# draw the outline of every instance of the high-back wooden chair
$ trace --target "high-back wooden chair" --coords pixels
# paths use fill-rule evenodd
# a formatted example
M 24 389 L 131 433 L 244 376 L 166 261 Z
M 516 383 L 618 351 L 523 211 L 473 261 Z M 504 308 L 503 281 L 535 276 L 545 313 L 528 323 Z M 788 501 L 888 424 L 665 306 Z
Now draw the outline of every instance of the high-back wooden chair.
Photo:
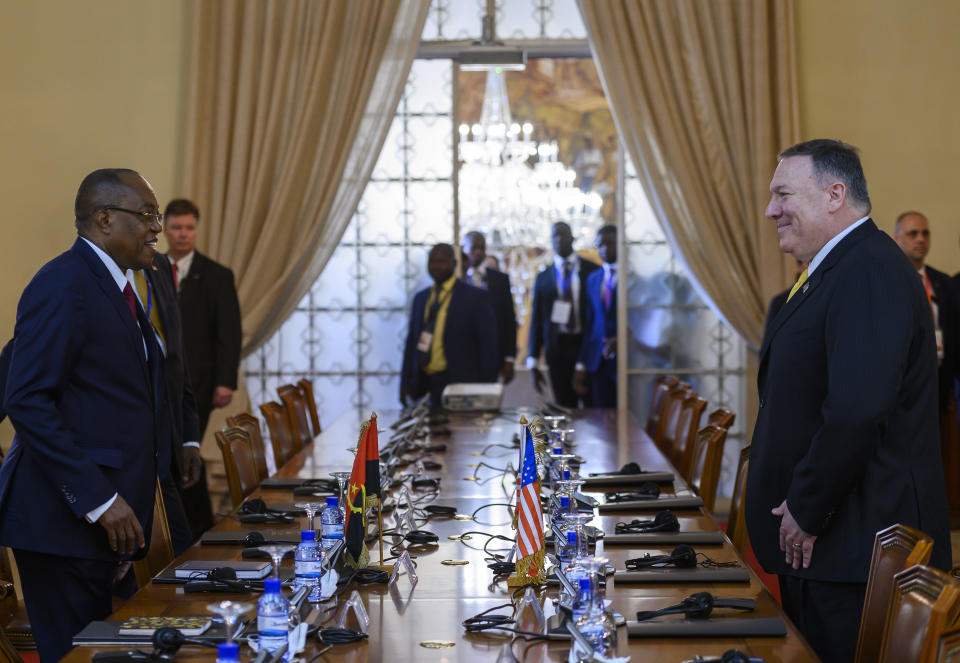
M 935 660 L 938 663 L 960 663 L 960 628 L 948 630 L 938 638 L 938 648 Z
M 165 504 L 158 479 L 155 491 L 155 503 L 153 512 L 151 541 L 147 554 L 143 559 L 133 562 L 133 569 L 138 587 L 142 588 L 148 586 L 153 576 L 171 563 L 174 558 L 174 551 Z
M 871 663 L 878 659 L 885 619 L 890 602 L 894 575 L 911 566 L 928 563 L 931 554 L 933 542 L 931 538 L 922 532 L 908 526 L 897 524 L 876 533 L 861 621 L 855 663 Z
M 260 483 L 251 447 L 249 435 L 245 429 L 237 427 L 230 427 L 215 433 L 215 437 L 222 454 L 233 508 L 238 508 L 245 498 L 256 490 Z
M 671 449 L 670 461 L 683 477 L 689 481 L 691 462 L 702 416 L 707 404 L 706 400 L 700 398 L 693 392 L 688 392 L 693 394 L 682 401 L 678 418 L 677 428 L 672 442 L 665 441 L 665 447 Z
M 728 409 L 723 408 L 719 408 L 708 415 L 707 424 L 724 428 L 728 430 L 733 424 L 735 420 L 735 413 Z
M 701 498 L 707 511 L 713 513 L 715 506 L 723 455 L 723 450 L 727 433 L 726 429 L 714 426 L 706 426 L 698 432 L 694 443 L 688 480 L 691 487 Z
M 289 419 L 293 438 L 298 441 L 301 448 L 312 442 L 313 438 L 310 427 L 308 408 L 302 393 L 295 384 L 278 386 L 277 391 Z
M 284 407 L 279 403 L 272 401 L 261 405 L 260 410 L 266 422 L 271 438 L 271 443 L 274 454 L 274 460 L 278 469 L 285 464 L 290 458 L 302 449 L 300 440 L 293 437 L 288 416 Z
M 648 413 L 646 427 L 646 432 L 653 438 L 656 434 L 662 408 L 666 395 L 672 387 L 676 385 L 679 380 L 673 376 L 658 376 L 654 381 Z
M 669 390 L 664 399 L 654 441 L 658 447 L 669 459 L 672 455 L 670 446 L 676 437 L 680 413 L 682 409 L 683 401 L 692 396 L 696 397 L 696 392 L 691 389 L 689 384 L 680 382 Z
M 296 384 L 302 395 L 306 403 L 308 412 L 310 419 L 313 437 L 319 435 L 322 431 L 317 411 L 316 402 L 312 382 L 303 377 Z
M 269 473 L 265 453 L 265 446 L 261 432 L 259 419 L 248 412 L 243 412 L 227 417 L 227 422 L 228 426 L 241 428 L 247 431 L 250 439 L 251 451 L 253 455 L 258 477 L 260 481 L 268 477 Z
M 748 550 L 749 540 L 746 527 L 744 507 L 746 483 L 749 465 L 750 444 L 741 449 L 733 490 L 727 524 L 727 535 L 736 549 L 743 555 Z
M 23 659 L 8 637 L 5 630 L 0 626 L 0 663 L 23 663 Z
M 960 615 L 960 586 L 946 574 L 934 568 L 922 565 L 915 565 L 895 575 L 890 603 L 885 621 L 879 655 L 876 660 L 880 663 L 924 663 L 933 659 L 936 653 L 940 634 L 957 626 Z

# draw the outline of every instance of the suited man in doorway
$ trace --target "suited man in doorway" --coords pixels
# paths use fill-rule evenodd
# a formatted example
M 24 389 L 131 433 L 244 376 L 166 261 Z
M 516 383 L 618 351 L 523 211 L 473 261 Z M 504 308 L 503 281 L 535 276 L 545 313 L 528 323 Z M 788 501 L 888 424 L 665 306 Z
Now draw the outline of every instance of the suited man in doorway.
M 823 661 L 848 663 L 854 658 L 867 579 L 876 532 L 899 522 L 920 529 L 935 539 L 930 564 L 947 570 L 951 564 L 950 541 L 937 421 L 937 362 L 933 323 L 928 302 L 915 269 L 890 237 L 878 229 L 869 216 L 871 205 L 857 150 L 839 141 L 821 139 L 801 143 L 782 152 L 770 185 L 771 199 L 765 214 L 776 223 L 781 250 L 810 263 L 768 328 L 759 355 L 758 385 L 759 409 L 751 449 L 745 506 L 750 542 L 764 570 L 778 575 L 784 609 Z
M 573 236 L 569 224 L 557 221 L 552 227 L 551 239 L 555 254 L 553 263 L 538 274 L 534 284 L 529 335 L 527 365 L 530 370 L 534 388 L 540 394 L 546 382 L 538 366 L 541 353 L 545 356 L 554 398 L 558 404 L 566 407 L 591 406 L 590 393 L 581 396 L 573 389 L 573 377 L 584 334 L 587 300 L 584 285 L 589 274 L 600 268 L 596 263 L 580 258 L 573 250 Z
M 160 351 L 147 318 L 124 275 L 124 270 L 150 267 L 162 225 L 153 188 L 136 172 L 128 169 L 102 169 L 89 174 L 79 186 L 75 203 L 75 224 L 79 236 L 71 249 L 41 267 L 20 297 L 6 386 L 4 406 L 17 434 L 0 470 L 0 543 L 13 549 L 20 574 L 28 614 L 42 662 L 57 661 L 71 649 L 72 637 L 92 620 L 103 619 L 112 611 L 112 584 L 120 563 L 144 552 L 149 543 L 157 476 L 164 474 L 171 455 L 168 412 L 164 409 L 165 387 Z
M 487 261 L 485 238 L 479 231 L 472 231 L 465 234 L 462 244 L 466 282 L 489 293 L 495 316 L 500 372 L 504 385 L 513 380 L 516 349 L 517 323 L 509 276 L 494 267 L 488 266 Z
M 581 395 L 590 393 L 594 407 L 617 408 L 617 368 L 616 364 L 617 324 L 616 294 L 618 277 L 616 273 L 617 251 L 617 228 L 612 225 L 605 225 L 598 231 L 594 245 L 603 263 L 601 270 L 595 270 L 587 276 L 585 287 L 587 303 L 584 330 L 584 336 L 573 379 L 574 390 Z

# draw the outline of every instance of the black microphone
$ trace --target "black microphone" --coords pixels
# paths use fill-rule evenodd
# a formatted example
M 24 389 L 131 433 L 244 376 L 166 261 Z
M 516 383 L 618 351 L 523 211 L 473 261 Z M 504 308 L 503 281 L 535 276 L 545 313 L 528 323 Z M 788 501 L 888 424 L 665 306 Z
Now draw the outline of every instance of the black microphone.
M 692 568 L 696 566 L 697 562 L 696 554 L 693 548 L 687 544 L 678 544 L 669 555 L 644 555 L 643 557 L 626 560 L 625 565 L 628 570 L 636 570 L 653 567 L 663 567 L 672 566 L 678 568 Z
M 668 510 L 664 510 L 657 513 L 653 520 L 641 520 L 635 519 L 628 523 L 624 522 L 618 522 L 615 526 L 615 533 L 620 534 L 654 532 L 678 532 L 680 528 L 678 519 L 675 514 Z
M 707 619 L 714 608 L 730 608 L 745 611 L 752 611 L 755 607 L 755 601 L 751 599 L 729 598 L 718 598 L 707 592 L 698 592 L 685 598 L 679 603 L 656 610 L 650 611 L 637 611 L 637 621 L 644 621 L 657 616 L 672 614 L 684 614 L 687 618 L 696 619 Z

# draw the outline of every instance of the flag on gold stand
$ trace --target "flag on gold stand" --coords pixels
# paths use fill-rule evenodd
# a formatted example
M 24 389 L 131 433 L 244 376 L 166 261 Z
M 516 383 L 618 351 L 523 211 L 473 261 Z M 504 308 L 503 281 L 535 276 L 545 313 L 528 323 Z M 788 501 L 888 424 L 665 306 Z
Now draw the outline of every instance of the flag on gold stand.
M 352 568 L 364 568 L 368 566 L 369 556 L 365 543 L 367 528 L 367 509 L 379 504 L 378 492 L 380 488 L 377 413 L 372 413 L 370 419 L 361 425 L 360 434 L 346 498 L 345 543 L 346 547 L 345 562 Z
M 544 521 L 540 498 L 539 482 L 533 432 L 523 416 L 520 421 L 522 429 L 519 470 L 518 470 L 514 528 L 517 532 L 516 540 L 517 558 L 515 571 L 508 579 L 508 586 L 520 586 L 530 584 L 542 584 L 546 583 L 544 564 L 545 555 L 544 534 Z

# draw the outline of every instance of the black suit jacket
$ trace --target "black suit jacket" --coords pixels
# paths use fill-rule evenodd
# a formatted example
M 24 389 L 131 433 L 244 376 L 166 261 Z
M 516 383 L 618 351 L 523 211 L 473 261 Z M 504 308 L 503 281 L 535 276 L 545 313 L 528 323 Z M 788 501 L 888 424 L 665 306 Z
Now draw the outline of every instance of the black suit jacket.
M 495 329 L 495 319 L 489 295 L 486 291 L 456 280 L 450 296 L 443 335 L 443 343 L 450 383 L 467 382 L 496 382 L 499 367 L 496 337 L 488 331 Z M 430 291 L 429 287 L 418 292 L 414 298 L 409 323 L 401 372 L 401 394 L 405 389 L 418 399 L 427 391 L 417 359 L 416 347 L 424 321 L 425 308 Z
M 864 582 L 868 574 L 875 532 L 898 522 L 915 527 L 935 538 L 931 564 L 948 569 L 951 557 L 946 498 L 940 458 L 936 385 L 937 362 L 931 310 L 915 270 L 896 244 L 868 220 L 838 243 L 792 299 L 781 308 L 768 329 L 760 352 L 758 382 L 760 407 L 751 447 L 746 499 L 746 516 L 752 547 L 766 571 L 826 581 Z M 801 528 L 817 536 L 809 569 L 795 570 L 784 565 L 784 554 L 779 548 L 779 519 L 769 512 L 785 500 Z
M 236 390 L 241 346 L 241 321 L 239 305 L 232 271 L 196 251 L 188 275 L 181 277 L 179 300 L 188 370 L 197 404 L 200 421 L 205 424 L 210 411 L 214 386 L 226 386 Z
M 954 390 L 954 378 L 960 376 L 960 306 L 958 306 L 958 297 L 951 278 L 946 274 L 926 265 L 924 269 L 931 284 L 932 296 L 938 308 L 939 321 L 943 335 L 944 357 L 939 367 L 938 381 L 939 387 L 939 400 L 941 408 L 945 407 Z
M 184 442 L 201 442 L 201 434 L 199 428 L 196 403 L 190 382 L 183 346 L 183 333 L 176 291 L 174 284 L 170 262 L 164 254 L 156 253 L 153 262 L 154 269 L 143 270 L 153 295 L 164 330 L 166 349 L 164 357 L 164 371 L 168 409 L 170 413 L 171 439 L 173 454 L 172 472 L 175 479 L 182 480 L 183 458 L 182 446 Z
M 556 265 L 552 262 L 537 275 L 534 286 L 528 347 L 528 354 L 536 358 L 544 350 L 548 365 L 553 363 L 559 325 L 550 321 L 553 305 L 558 295 Z M 585 332 L 587 305 L 586 284 L 588 275 L 601 266 L 580 257 L 579 262 L 579 281 L 578 312 L 581 330 Z
M 491 268 L 486 268 L 484 276 L 486 289 L 490 296 L 496 320 L 499 364 L 502 364 L 507 357 L 516 357 L 516 351 L 517 323 L 509 276 L 507 274 Z

